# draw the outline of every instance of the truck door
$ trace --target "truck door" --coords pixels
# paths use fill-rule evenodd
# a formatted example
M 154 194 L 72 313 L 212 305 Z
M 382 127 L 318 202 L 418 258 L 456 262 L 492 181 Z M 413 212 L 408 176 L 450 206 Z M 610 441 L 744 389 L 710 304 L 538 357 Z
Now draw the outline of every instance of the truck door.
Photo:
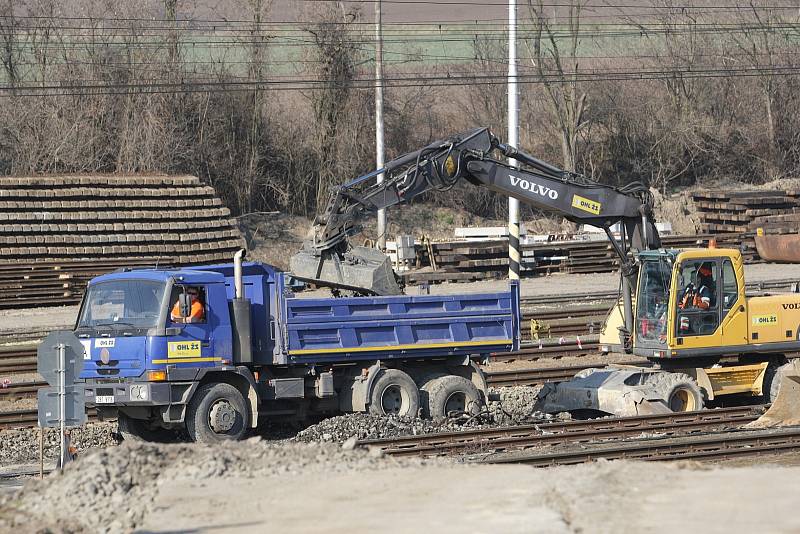
M 213 348 L 213 325 L 215 320 L 207 303 L 207 287 L 200 285 L 174 285 L 171 298 L 172 306 L 170 311 L 169 326 L 175 329 L 179 332 L 169 337 L 167 349 L 167 359 L 172 363 L 191 363 L 196 364 L 206 362 L 213 364 L 214 360 Z M 188 294 L 192 300 L 189 317 L 182 317 L 179 300 L 181 294 Z

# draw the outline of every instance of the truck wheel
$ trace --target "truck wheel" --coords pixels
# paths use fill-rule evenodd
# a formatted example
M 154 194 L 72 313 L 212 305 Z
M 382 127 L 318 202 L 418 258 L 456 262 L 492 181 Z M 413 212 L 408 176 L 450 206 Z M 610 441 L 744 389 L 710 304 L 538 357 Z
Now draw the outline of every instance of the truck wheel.
M 697 383 L 688 375 L 681 373 L 664 373 L 657 376 L 658 389 L 668 408 L 674 412 L 684 412 L 701 410 L 704 405 L 703 395 Z
M 482 402 L 480 392 L 472 382 L 463 377 L 454 375 L 444 375 L 424 385 L 427 393 L 427 408 L 426 413 L 435 421 L 441 421 L 453 413 L 465 413 L 473 415 L 479 412 Z
M 135 442 L 169 443 L 176 441 L 177 436 L 174 431 L 156 426 L 150 422 L 145 420 L 131 418 L 122 412 L 118 412 L 118 430 L 124 441 Z
M 388 369 L 383 371 L 373 386 L 370 396 L 369 413 L 375 415 L 395 415 L 403 417 L 416 417 L 419 407 L 419 391 L 413 379 L 405 372 L 395 369 Z
M 249 428 L 249 411 L 244 397 L 240 391 L 232 385 L 224 383 L 209 383 L 198 388 L 187 409 L 186 420 L 187 432 L 193 441 L 204 443 L 217 443 L 242 439 Z

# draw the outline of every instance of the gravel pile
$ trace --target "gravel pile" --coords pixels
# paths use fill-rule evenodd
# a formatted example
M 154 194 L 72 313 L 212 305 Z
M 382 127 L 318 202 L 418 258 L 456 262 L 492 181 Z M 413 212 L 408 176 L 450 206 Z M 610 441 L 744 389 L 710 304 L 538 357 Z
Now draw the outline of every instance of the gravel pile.
M 499 388 L 489 388 L 489 398 L 494 400 L 489 401 L 487 407 L 491 423 L 498 425 L 506 425 L 545 422 L 554 419 L 562 419 L 570 415 L 566 413 L 555 415 L 549 414 L 536 410 L 537 397 L 542 386 L 514 386 Z
M 362 449 L 349 450 L 335 444 L 311 444 L 295 443 L 271 444 L 255 437 L 243 442 L 230 443 L 217 447 L 188 444 L 167 445 L 124 443 L 118 447 L 92 451 L 70 465 L 61 473 L 53 473 L 42 481 L 30 480 L 19 493 L 5 497 L 0 503 L 0 531 L 21 532 L 116 532 L 134 529 L 154 503 L 160 483 L 169 480 L 214 480 L 231 477 L 248 478 L 268 476 L 370 470 L 404 466 L 417 466 L 436 461 L 390 458 Z
M 376 416 L 363 413 L 354 413 L 328 418 L 297 433 L 294 440 L 302 442 L 342 442 L 352 437 L 359 439 L 379 439 L 410 435 L 426 434 L 430 433 L 452 431 L 460 429 L 461 425 L 451 422 L 435 423 L 429 420 L 400 418 L 393 416 Z
M 39 463 L 39 428 L 22 428 L 20 429 L 9 429 L 0 431 L 0 465 L 8 465 L 30 463 Z M 107 447 L 118 443 L 116 422 L 94 422 L 70 430 L 71 436 L 71 445 L 77 447 L 80 454 L 91 449 Z M 44 454 L 46 463 L 52 463 L 56 461 L 60 448 L 58 429 L 47 429 L 45 433 Z
M 429 420 L 400 418 L 392 416 L 376 416 L 360 413 L 342 415 L 326 419 L 297 433 L 294 440 L 302 442 L 343 442 L 354 437 L 359 440 L 392 438 L 402 436 L 444 432 L 451 432 L 470 429 L 544 422 L 564 418 L 533 410 L 539 387 L 516 386 L 494 389 L 490 389 L 490 399 L 485 412 L 474 418 L 461 418 L 436 423 Z

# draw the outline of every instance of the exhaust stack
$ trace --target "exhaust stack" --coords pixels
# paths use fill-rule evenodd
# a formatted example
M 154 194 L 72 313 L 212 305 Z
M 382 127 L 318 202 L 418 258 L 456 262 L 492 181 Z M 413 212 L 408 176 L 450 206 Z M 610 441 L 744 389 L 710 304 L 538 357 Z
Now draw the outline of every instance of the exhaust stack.
M 245 363 L 253 363 L 251 301 L 244 297 L 242 260 L 246 254 L 246 249 L 241 249 L 234 255 L 234 298 L 229 303 L 233 338 L 233 360 L 234 364 Z
M 239 249 L 234 256 L 234 295 L 237 300 L 243 298 L 243 288 L 242 265 L 242 261 L 246 253 L 246 249 Z

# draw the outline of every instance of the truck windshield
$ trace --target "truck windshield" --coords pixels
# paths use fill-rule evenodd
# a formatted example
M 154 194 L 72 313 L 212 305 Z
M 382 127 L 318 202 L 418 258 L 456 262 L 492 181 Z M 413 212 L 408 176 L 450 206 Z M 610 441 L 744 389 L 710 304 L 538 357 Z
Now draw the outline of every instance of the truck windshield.
M 666 330 L 669 293 L 671 282 L 671 265 L 663 259 L 643 262 L 641 275 L 638 290 L 638 298 L 636 307 L 637 325 L 637 336 L 640 341 L 662 344 L 666 343 Z
M 93 285 L 89 287 L 78 323 L 78 327 L 117 326 L 140 328 L 151 328 L 156 327 L 160 313 L 165 287 L 165 283 L 143 280 L 114 280 Z

